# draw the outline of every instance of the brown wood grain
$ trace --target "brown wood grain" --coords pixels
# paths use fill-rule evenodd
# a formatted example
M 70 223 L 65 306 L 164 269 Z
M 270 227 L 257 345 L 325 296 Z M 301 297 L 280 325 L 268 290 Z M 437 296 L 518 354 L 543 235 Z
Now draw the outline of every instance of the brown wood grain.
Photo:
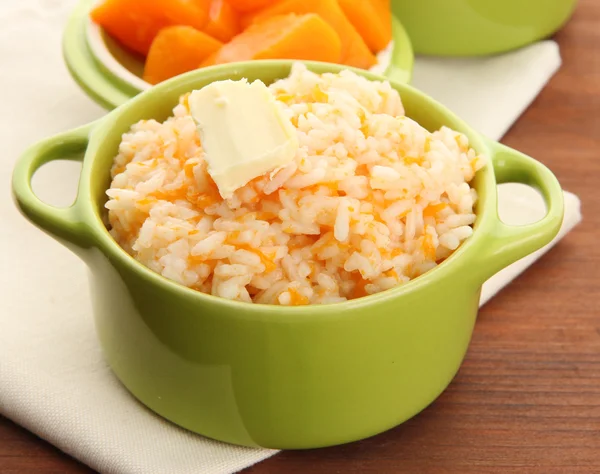
M 504 139 L 505 143 L 535 157 L 549 166 L 556 174 L 565 188 L 578 194 L 583 202 L 584 221 L 555 248 L 482 309 L 467 357 L 457 377 L 445 393 L 431 406 L 412 420 L 377 437 L 340 447 L 298 452 L 284 452 L 247 470 L 250 474 L 299 473 L 417 473 L 421 474 L 472 473 L 536 473 L 543 474 L 600 473 L 600 247 L 598 243 L 600 222 L 600 0 L 581 0 L 573 18 L 556 37 L 561 49 L 563 67 Z M 92 471 L 8 420 L 0 417 L 0 473 L 40 472 L 83 473 Z

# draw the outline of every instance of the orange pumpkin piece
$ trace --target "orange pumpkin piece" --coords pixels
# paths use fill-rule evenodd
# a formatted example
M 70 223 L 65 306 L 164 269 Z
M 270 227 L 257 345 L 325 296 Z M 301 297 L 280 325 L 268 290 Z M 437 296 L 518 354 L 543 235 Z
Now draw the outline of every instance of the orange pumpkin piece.
M 388 45 L 392 38 L 391 19 L 391 13 L 389 1 L 375 0 L 370 1 L 360 0 L 338 0 L 343 11 L 349 20 L 364 40 L 367 45 L 373 52 L 377 52 L 383 49 Z
M 207 67 L 211 66 L 216 65 L 216 63 L 217 53 L 215 52 L 207 57 L 204 61 L 201 62 L 199 67 Z
M 256 11 L 258 12 L 252 12 L 244 14 L 241 15 L 239 20 L 242 30 L 244 30 L 248 27 L 253 23 L 255 18 L 260 12 L 261 11 Z
M 341 62 L 347 65 L 367 69 L 376 63 L 376 59 L 360 35 L 349 21 L 336 0 L 283 0 L 260 12 L 253 19 L 254 24 L 260 23 L 266 19 L 276 15 L 291 13 L 301 14 L 314 13 L 322 17 L 337 32 L 342 44 Z M 365 2 L 372 0 L 361 0 Z
M 109 34 L 129 49 L 146 56 L 155 37 L 162 28 L 175 25 L 187 25 L 202 31 L 208 21 L 208 14 L 205 3 L 201 0 L 106 0 L 91 11 L 91 18 Z
M 390 36 L 390 40 L 393 33 L 392 22 L 392 9 L 390 4 L 390 0 L 379 0 L 373 4 L 382 21 L 383 27 L 389 31 Z
M 277 0 L 229 0 L 232 7 L 239 12 L 244 13 L 255 11 L 265 8 Z
M 201 64 L 203 66 L 256 59 L 286 59 L 309 60 L 332 62 L 339 62 L 341 54 L 341 41 L 334 29 L 316 14 L 308 14 L 302 15 L 289 14 L 273 16 L 260 23 L 253 24 Z
M 161 30 L 152 43 L 145 65 L 143 79 L 152 84 L 156 84 L 172 77 L 198 68 L 199 64 L 222 46 L 221 42 L 202 32 L 188 26 L 172 26 Z
M 222 42 L 227 42 L 241 31 L 238 14 L 226 0 L 211 0 L 208 12 L 208 21 L 203 31 Z
M 265 8 L 247 12 L 243 12 L 240 17 L 240 24 L 243 30 L 252 24 L 257 17 Z M 275 4 L 280 2 L 282 0 L 272 0 L 267 6 L 271 7 Z

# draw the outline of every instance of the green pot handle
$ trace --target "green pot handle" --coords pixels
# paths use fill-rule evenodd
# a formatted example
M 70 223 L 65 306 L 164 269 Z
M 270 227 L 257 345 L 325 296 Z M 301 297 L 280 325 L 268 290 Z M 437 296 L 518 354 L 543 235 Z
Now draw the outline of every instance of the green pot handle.
M 78 191 L 76 199 L 70 207 L 62 208 L 55 207 L 45 203 L 36 196 L 31 185 L 32 178 L 36 171 L 45 164 L 57 160 L 65 160 L 82 161 L 88 145 L 90 131 L 93 124 L 88 125 L 45 139 L 26 150 L 17 162 L 13 172 L 12 181 L 12 192 L 17 205 L 21 212 L 33 223 L 56 238 L 74 244 L 79 247 L 87 248 L 93 245 L 93 240 L 87 224 L 82 220 L 80 210 L 82 203 Z
M 496 222 L 492 229 L 489 242 L 483 250 L 480 261 L 486 265 L 481 265 L 486 280 L 505 267 L 541 248 L 552 241 L 559 231 L 562 224 L 564 213 L 564 197 L 562 189 L 558 181 L 551 171 L 541 163 L 526 155 L 499 143 L 491 142 L 492 162 L 497 184 L 508 183 L 520 183 L 528 185 L 540 191 L 546 204 L 547 212 L 544 218 L 532 224 L 516 226 L 504 224 L 496 214 Z

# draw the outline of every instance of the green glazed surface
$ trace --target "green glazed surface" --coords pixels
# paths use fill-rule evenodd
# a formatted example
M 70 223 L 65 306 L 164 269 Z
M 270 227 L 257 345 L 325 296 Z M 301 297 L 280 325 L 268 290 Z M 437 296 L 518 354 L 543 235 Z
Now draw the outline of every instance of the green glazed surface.
M 452 56 L 475 56 L 493 54 L 515 49 L 549 36 L 560 28 L 570 17 L 578 0 L 392 0 L 393 12 L 407 30 L 416 54 Z
M 175 78 L 139 95 L 95 123 L 42 141 L 28 149 L 18 162 L 13 174 L 13 192 L 18 206 L 28 219 L 76 252 L 88 264 L 97 332 L 108 363 L 131 393 L 151 409 L 175 423 L 208 437 L 237 444 L 273 448 L 310 448 L 340 444 L 371 436 L 400 424 L 429 405 L 449 385 L 465 355 L 476 318 L 481 284 L 497 271 L 548 243 L 558 232 L 563 216 L 563 199 L 560 185 L 548 169 L 532 158 L 481 137 L 447 109 L 408 85 L 391 82 L 401 95 L 408 115 L 430 130 L 445 124 L 468 135 L 474 148 L 489 155 L 493 162 L 478 173 L 474 181 L 480 197 L 474 235 L 440 266 L 409 283 L 378 294 L 339 304 L 296 307 L 257 305 L 229 301 L 191 290 L 164 278 L 138 263 L 118 246 L 103 226 L 105 193 L 110 181 L 110 168 L 123 133 L 139 119 L 166 119 L 180 95 L 216 80 L 247 78 L 268 82 L 289 75 L 290 61 L 257 61 L 204 69 Z M 31 190 L 31 177 L 42 164 L 60 158 L 83 159 L 77 199 L 71 208 L 57 209 L 38 200 Z M 546 217 L 533 225 L 514 227 L 503 225 L 497 216 L 496 183 L 509 181 L 524 182 L 540 189 L 549 208 Z M 307 63 L 314 72 L 339 71 L 341 66 Z M 370 79 L 383 79 L 365 72 L 354 70 Z
M 63 55 L 70 74 L 88 96 L 105 108 L 111 110 L 138 94 L 140 90 L 117 76 L 104 66 L 99 59 L 95 57 L 88 43 L 86 31 L 89 19 L 89 11 L 96 0 L 80 0 L 70 17 L 63 36 Z M 389 66 L 385 73 L 388 78 L 407 83 L 411 80 L 414 62 L 414 56 L 410 39 L 402 24 L 393 17 L 393 33 L 394 45 Z M 143 62 L 138 56 L 130 53 L 107 35 L 103 34 L 104 41 L 109 51 L 127 70 L 140 77 L 143 71 Z

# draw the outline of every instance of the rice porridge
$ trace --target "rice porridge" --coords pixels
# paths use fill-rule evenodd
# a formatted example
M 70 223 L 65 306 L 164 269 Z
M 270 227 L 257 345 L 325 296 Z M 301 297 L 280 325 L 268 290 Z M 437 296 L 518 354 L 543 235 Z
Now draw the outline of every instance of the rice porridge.
M 445 127 L 431 133 L 405 115 L 400 95 L 386 82 L 371 81 L 349 71 L 317 75 L 297 63 L 289 76 L 268 86 L 282 111 L 296 129 L 299 147 L 292 161 L 275 172 L 259 176 L 235 191 L 232 197 L 223 199 L 209 173 L 196 124 L 190 113 L 187 94 L 182 96 L 171 117 L 162 123 L 150 119 L 136 123 L 124 134 L 111 173 L 107 204 L 110 233 L 127 252 L 144 265 L 167 278 L 198 291 L 233 300 L 266 304 L 297 305 L 341 302 L 386 290 L 415 278 L 439 264 L 471 236 L 477 192 L 468 184 L 487 161 L 470 147 L 466 136 Z

